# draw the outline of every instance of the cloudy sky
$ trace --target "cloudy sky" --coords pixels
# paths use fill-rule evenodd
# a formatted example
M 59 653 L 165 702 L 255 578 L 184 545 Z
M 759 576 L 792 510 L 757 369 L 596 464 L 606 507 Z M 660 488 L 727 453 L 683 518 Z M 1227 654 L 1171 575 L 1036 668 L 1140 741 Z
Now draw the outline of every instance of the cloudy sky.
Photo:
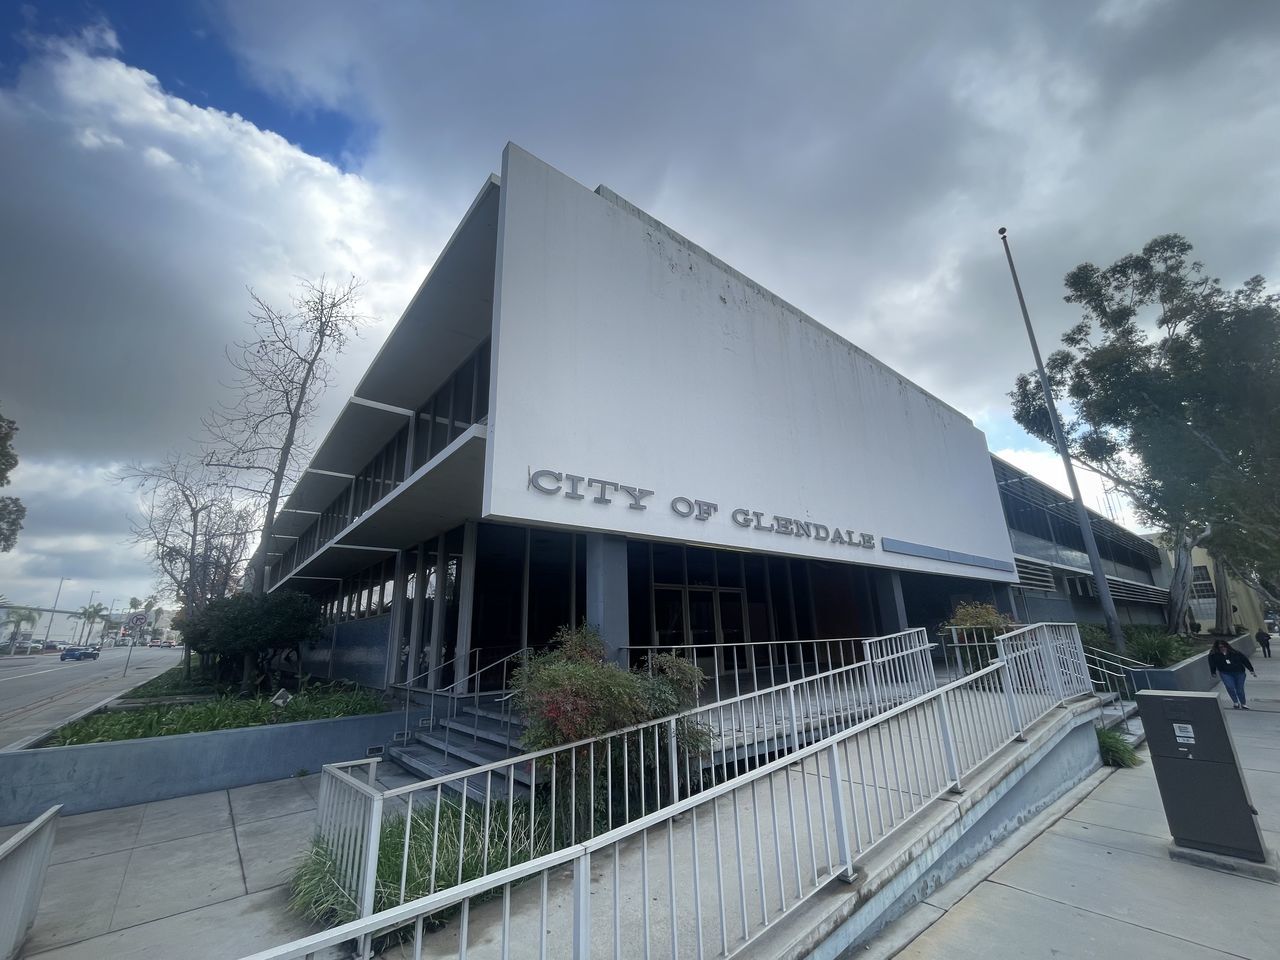
M 1005 393 L 1028 356 L 995 229 L 1007 225 L 1045 347 L 1076 319 L 1061 299 L 1061 276 L 1081 259 L 1106 263 L 1161 232 L 1183 232 L 1224 283 L 1280 271 L 1280 5 L 1239 0 L 1104 0 L 1098 3 L 918 2 L 377 3 L 204 0 L 166 4 L 34 0 L 0 9 L 0 256 L 6 298 L 0 332 L 0 411 L 18 421 L 20 465 L 11 488 L 30 510 L 17 550 L 0 556 L 0 593 L 31 603 L 51 601 L 59 576 L 70 577 L 63 606 L 145 593 L 154 582 L 143 558 L 125 542 L 131 493 L 108 480 L 114 466 L 189 446 L 225 375 L 221 348 L 242 331 L 249 287 L 282 302 L 296 276 L 357 274 L 368 281 L 365 308 L 380 320 L 354 348 L 316 429 L 321 433 L 510 139 L 590 186 L 603 182 L 973 417 L 997 451 L 1051 479 L 1055 458 L 1011 423 Z

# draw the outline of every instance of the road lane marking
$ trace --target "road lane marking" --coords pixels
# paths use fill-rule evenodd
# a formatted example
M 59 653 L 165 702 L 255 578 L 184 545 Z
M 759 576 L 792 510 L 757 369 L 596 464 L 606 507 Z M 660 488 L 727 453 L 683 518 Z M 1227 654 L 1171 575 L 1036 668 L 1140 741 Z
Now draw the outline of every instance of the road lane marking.
M 33 676 L 68 668 L 69 667 L 64 666 L 54 668 L 50 668 L 43 670 L 25 674 L 21 674 L 7 677 L 0 678 L 0 683 L 9 680 Z

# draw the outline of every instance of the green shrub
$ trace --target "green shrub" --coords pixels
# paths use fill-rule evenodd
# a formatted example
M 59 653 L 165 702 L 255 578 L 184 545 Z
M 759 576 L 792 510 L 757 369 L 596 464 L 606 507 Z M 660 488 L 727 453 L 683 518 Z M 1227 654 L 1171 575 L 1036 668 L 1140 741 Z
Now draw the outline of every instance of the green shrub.
M 52 736 L 50 746 L 117 741 L 318 719 L 325 719 L 382 712 L 385 708 L 380 696 L 367 690 L 337 684 L 323 687 L 312 687 L 292 698 L 285 707 L 277 707 L 266 698 L 244 699 L 224 697 L 197 704 L 148 706 L 136 710 L 116 711 L 93 714 L 66 725 Z
M 1008 631 L 1017 621 L 998 610 L 993 604 L 973 602 L 964 602 L 957 604 L 950 617 L 942 626 L 947 627 L 979 627 L 988 628 L 998 634 Z
M 1181 635 L 1171 634 L 1162 626 L 1143 624 L 1124 624 L 1122 628 L 1126 645 L 1125 656 L 1159 667 L 1170 666 L 1193 654 L 1196 648 L 1191 641 Z M 1111 652 L 1117 652 L 1104 625 L 1092 623 L 1080 623 L 1079 627 L 1082 643 Z
M 1129 656 L 1159 667 L 1170 666 L 1191 655 L 1192 649 L 1180 636 L 1166 633 L 1161 630 L 1148 630 L 1131 634 L 1126 630 L 1126 642 Z
M 1103 763 L 1108 766 L 1123 768 L 1135 767 L 1143 763 L 1134 749 L 1117 731 L 1100 727 L 1095 727 L 1100 755 Z
M 629 670 L 605 660 L 603 642 L 597 630 L 585 623 L 576 628 L 560 627 L 549 651 L 533 655 L 516 672 L 513 682 L 516 703 L 524 715 L 526 730 L 522 743 L 532 751 L 590 738 L 598 738 L 613 731 L 676 713 L 693 705 L 704 678 L 702 671 L 686 659 L 667 654 L 652 657 L 650 670 Z

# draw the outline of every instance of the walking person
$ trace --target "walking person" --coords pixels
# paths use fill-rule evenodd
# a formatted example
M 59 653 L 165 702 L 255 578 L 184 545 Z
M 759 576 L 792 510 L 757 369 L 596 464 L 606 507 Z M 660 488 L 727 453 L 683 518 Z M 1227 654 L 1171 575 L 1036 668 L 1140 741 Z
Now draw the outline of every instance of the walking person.
M 1211 676 L 1219 676 L 1233 703 L 1233 709 L 1248 709 L 1245 692 L 1245 670 L 1257 677 L 1248 657 L 1231 647 L 1226 639 L 1218 639 L 1214 643 L 1208 658 Z
M 1271 658 L 1271 649 L 1270 634 L 1264 629 L 1259 629 L 1255 636 L 1255 641 L 1262 651 L 1264 658 Z

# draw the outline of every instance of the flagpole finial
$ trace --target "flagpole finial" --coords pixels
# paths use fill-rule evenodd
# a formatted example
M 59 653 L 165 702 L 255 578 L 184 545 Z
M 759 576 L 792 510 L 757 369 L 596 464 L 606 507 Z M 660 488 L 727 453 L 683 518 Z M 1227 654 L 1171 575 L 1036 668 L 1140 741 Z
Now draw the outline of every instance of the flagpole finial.
M 1000 227 L 998 230 L 998 234 L 1001 238 L 1005 237 L 1007 231 L 1005 227 Z

